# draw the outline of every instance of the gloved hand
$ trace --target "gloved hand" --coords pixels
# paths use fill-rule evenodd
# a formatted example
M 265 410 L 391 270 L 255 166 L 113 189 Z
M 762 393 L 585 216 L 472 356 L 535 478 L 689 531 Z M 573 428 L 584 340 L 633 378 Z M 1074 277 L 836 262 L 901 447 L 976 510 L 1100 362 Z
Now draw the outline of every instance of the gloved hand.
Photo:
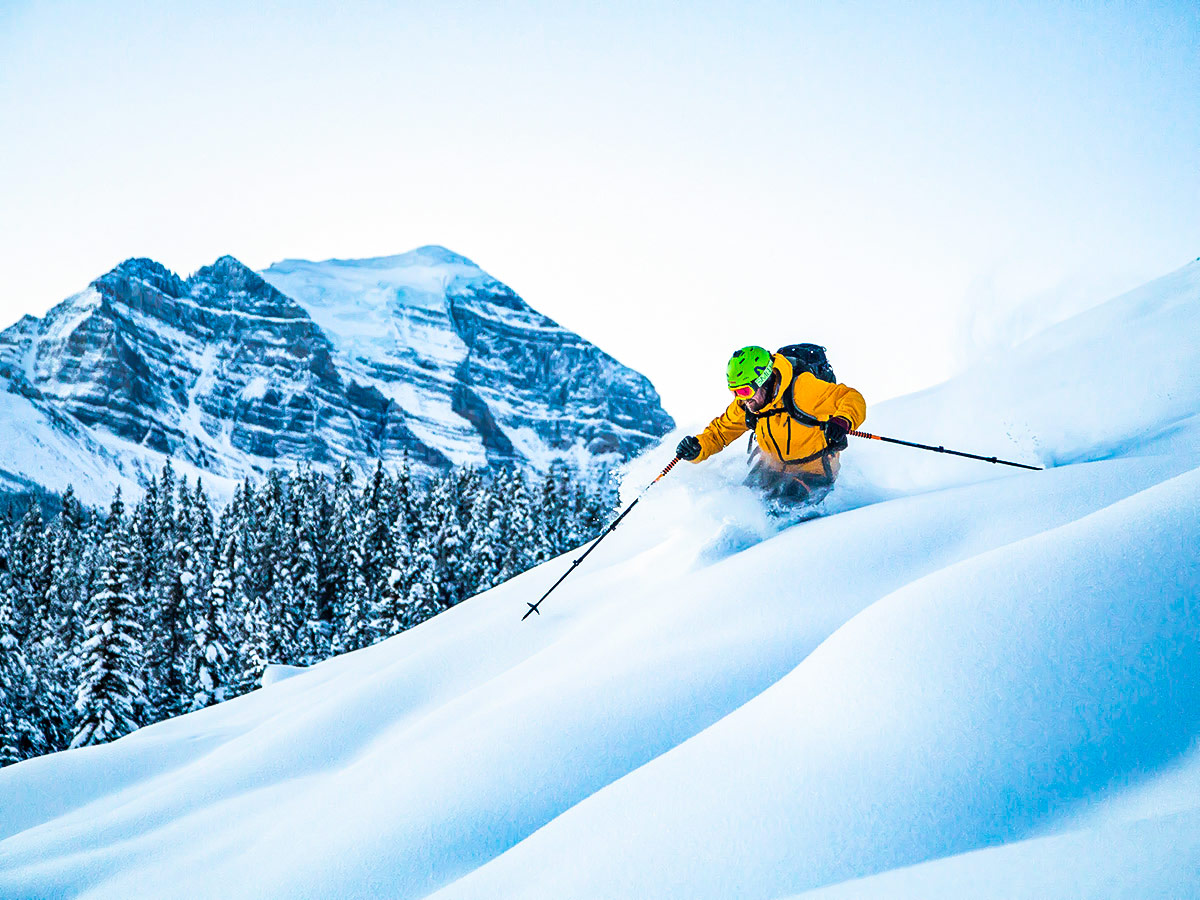
M 831 418 L 822 425 L 828 449 L 835 451 L 845 450 L 848 445 L 847 433 L 852 430 L 851 422 L 844 417 L 838 416 Z
M 688 435 L 681 440 L 676 449 L 676 453 L 678 457 L 684 460 L 694 460 L 699 456 L 702 450 L 701 446 L 698 440 L 695 436 Z

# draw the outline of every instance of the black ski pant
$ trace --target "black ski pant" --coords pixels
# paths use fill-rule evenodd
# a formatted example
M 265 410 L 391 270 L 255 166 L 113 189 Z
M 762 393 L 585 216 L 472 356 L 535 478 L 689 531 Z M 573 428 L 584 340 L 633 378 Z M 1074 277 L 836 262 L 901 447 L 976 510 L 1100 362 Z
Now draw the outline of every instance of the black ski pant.
M 834 453 L 822 457 L 824 471 L 820 473 L 780 470 L 767 466 L 759 453 L 751 461 L 751 468 L 743 483 L 759 492 L 767 500 L 786 505 L 816 504 L 829 493 L 836 479 L 836 468 L 833 464 Z

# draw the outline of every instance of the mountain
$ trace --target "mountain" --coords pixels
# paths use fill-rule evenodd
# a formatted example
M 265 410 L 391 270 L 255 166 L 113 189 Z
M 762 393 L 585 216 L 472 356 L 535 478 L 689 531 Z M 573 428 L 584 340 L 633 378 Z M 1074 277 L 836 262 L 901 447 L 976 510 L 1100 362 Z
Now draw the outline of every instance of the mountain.
M 184 280 L 150 259 L 129 259 L 39 319 L 28 316 L 0 334 L 0 406 L 15 438 L 0 450 L 0 481 L 60 489 L 73 480 L 84 499 L 102 500 L 116 483 L 133 487 L 171 455 L 186 473 L 203 474 L 220 486 L 278 465 L 409 458 L 419 466 L 511 464 L 541 469 L 558 456 L 582 465 L 594 460 L 622 461 L 673 426 L 648 380 L 530 308 L 515 293 L 461 256 L 433 247 L 386 259 L 316 263 L 289 261 L 273 267 L 262 277 L 228 255 Z
M 436 447 L 453 463 L 483 465 L 489 462 L 529 461 L 543 465 L 552 456 L 571 452 L 627 458 L 673 427 L 649 381 L 528 306 L 518 295 L 468 260 L 441 247 L 425 247 L 400 256 L 316 263 L 289 259 L 262 272 L 265 281 L 297 300 L 333 341 L 340 369 L 386 398 L 391 408 L 403 411 L 403 423 L 424 445 Z
M 0 770 L 0 895 L 106 898 L 605 897 L 959 897 L 1193 897 L 1200 864 L 1200 516 L 1200 263 L 1053 327 L 944 385 L 868 409 L 870 430 L 1049 466 L 1031 473 L 868 441 L 853 442 L 824 517 L 779 530 L 740 484 L 745 459 L 737 452 L 673 471 L 528 622 L 520 615 L 569 565 L 569 556 L 545 564 L 393 638 L 302 671 L 274 673 L 270 686 L 220 706 L 151 726 L 106 746 L 42 757 Z M 627 500 L 670 458 L 673 435 L 626 467 Z M 711 553 L 714 536 L 730 521 L 762 540 L 739 552 Z

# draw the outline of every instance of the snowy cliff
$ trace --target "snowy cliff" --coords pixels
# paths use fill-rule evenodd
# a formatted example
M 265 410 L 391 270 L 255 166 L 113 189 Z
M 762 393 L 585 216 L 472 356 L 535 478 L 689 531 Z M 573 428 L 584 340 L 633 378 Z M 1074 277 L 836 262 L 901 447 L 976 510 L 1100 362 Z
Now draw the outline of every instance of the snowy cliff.
M 465 259 L 439 247 L 379 260 L 280 263 L 262 277 L 228 256 L 184 280 L 149 259 L 128 260 L 39 319 L 27 317 L 0 334 L 0 401 L 12 439 L 0 451 L 0 475 L 18 483 L 35 482 L 58 491 L 73 481 L 83 498 L 99 503 L 116 484 L 132 486 L 172 455 L 185 472 L 205 475 L 218 485 L 300 460 L 327 466 L 342 460 L 409 459 L 431 468 L 499 463 L 544 469 L 552 459 L 623 461 L 673 427 L 649 381 L 531 309 L 514 292 Z
M 331 660 L 227 704 L 153 726 L 107 746 L 36 759 L 0 771 L 0 896 L 328 898 L 861 897 L 1194 897 L 1200 864 L 1200 645 L 1200 262 L 1061 324 L 940 387 L 870 409 L 869 430 L 1048 465 L 1032 473 L 857 440 L 824 517 L 777 532 L 739 483 L 741 453 L 676 469 L 528 622 L 520 614 L 567 568 L 569 557 L 552 561 L 381 644 Z M 671 455 L 672 435 L 628 466 L 626 487 L 638 490 Z M 713 553 L 712 537 L 731 523 L 763 540 Z

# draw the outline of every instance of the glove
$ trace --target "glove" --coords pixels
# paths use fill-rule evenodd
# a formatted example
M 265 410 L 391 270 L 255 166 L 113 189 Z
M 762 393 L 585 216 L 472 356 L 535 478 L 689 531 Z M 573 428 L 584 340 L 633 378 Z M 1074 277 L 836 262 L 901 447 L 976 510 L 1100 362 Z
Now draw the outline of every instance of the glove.
M 700 454 L 702 450 L 700 443 L 696 437 L 690 435 L 683 438 L 679 443 L 676 449 L 676 453 L 679 458 L 690 461 L 696 459 Z
M 847 434 L 852 428 L 851 422 L 843 416 L 837 416 L 831 418 L 822 425 L 828 449 L 834 451 L 844 450 L 848 445 Z

